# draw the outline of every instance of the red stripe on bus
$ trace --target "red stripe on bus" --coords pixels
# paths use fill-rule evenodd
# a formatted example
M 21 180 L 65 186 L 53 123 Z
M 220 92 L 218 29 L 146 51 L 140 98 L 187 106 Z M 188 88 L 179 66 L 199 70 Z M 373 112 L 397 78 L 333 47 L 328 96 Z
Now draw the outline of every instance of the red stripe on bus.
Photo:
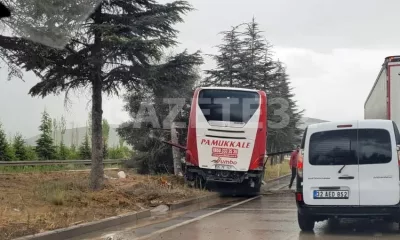
M 258 123 L 258 127 L 254 144 L 249 170 L 253 170 L 263 165 L 263 161 L 264 159 L 266 146 L 267 116 L 266 117 L 267 111 L 267 102 L 266 93 L 263 91 L 258 91 L 259 94 L 261 99 L 260 110 L 260 114 Z
M 188 161 L 192 164 L 196 166 L 200 165 L 199 164 L 198 157 L 197 136 L 196 131 L 196 124 L 197 114 L 196 110 L 197 108 L 198 96 L 200 89 L 196 89 L 194 93 L 194 94 L 191 105 L 191 110 L 190 114 L 188 130 L 187 145 L 187 150 L 186 154 L 189 155 L 189 159 L 185 160 Z

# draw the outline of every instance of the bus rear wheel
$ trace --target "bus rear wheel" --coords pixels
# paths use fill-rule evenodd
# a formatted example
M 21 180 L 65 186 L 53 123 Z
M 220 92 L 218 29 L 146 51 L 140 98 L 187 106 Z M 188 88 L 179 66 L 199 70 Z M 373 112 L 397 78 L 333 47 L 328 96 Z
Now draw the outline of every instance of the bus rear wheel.
M 195 184 L 194 182 L 195 188 L 197 188 L 203 190 L 206 188 L 206 182 L 203 178 L 202 176 L 198 175 L 196 175 L 195 180 Z

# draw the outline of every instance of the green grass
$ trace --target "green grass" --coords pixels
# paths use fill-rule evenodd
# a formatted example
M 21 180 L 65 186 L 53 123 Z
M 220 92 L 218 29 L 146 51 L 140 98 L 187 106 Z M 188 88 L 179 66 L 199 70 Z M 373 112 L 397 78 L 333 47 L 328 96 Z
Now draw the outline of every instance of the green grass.
M 38 172 L 43 172 L 58 171 L 77 170 L 81 170 L 90 169 L 90 166 L 82 165 L 75 165 L 69 164 L 71 165 L 56 165 L 36 166 L 0 166 L 0 173 L 17 173 Z M 105 168 L 117 168 L 121 167 L 121 165 L 115 164 L 107 164 L 106 163 Z
M 276 164 L 271 166 L 268 161 L 268 164 L 267 162 L 266 166 L 264 181 L 269 180 L 282 176 L 286 175 L 292 172 L 289 166 L 289 161 L 286 159 L 285 159 L 282 164 Z

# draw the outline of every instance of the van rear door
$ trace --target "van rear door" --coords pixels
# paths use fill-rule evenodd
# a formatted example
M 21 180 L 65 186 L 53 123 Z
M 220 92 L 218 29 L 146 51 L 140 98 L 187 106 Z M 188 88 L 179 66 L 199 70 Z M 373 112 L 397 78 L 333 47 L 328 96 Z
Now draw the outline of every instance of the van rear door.
M 308 205 L 359 205 L 359 170 L 357 154 L 357 130 L 358 122 L 354 121 L 343 125 L 339 125 L 332 123 L 323 123 L 308 127 L 303 157 L 303 194 L 304 202 Z
M 360 205 L 368 206 L 379 205 L 394 205 L 399 203 L 400 188 L 399 185 L 399 173 L 398 160 L 396 148 L 396 140 L 394 132 L 394 126 L 392 122 L 388 121 L 377 123 L 365 121 L 366 122 L 360 121 L 359 124 L 358 136 L 359 148 L 359 167 Z

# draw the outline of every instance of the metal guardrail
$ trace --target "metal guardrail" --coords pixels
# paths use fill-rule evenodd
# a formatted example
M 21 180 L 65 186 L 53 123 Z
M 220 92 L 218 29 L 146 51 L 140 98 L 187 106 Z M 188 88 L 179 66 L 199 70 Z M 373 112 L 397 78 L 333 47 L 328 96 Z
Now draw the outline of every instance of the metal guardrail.
M 91 165 L 91 160 L 43 160 L 39 161 L 0 161 L 0 166 L 36 166 L 55 165 L 71 165 L 69 164 L 76 165 Z M 128 159 L 105 159 L 104 161 L 103 159 L 103 164 L 118 164 L 122 163 Z

